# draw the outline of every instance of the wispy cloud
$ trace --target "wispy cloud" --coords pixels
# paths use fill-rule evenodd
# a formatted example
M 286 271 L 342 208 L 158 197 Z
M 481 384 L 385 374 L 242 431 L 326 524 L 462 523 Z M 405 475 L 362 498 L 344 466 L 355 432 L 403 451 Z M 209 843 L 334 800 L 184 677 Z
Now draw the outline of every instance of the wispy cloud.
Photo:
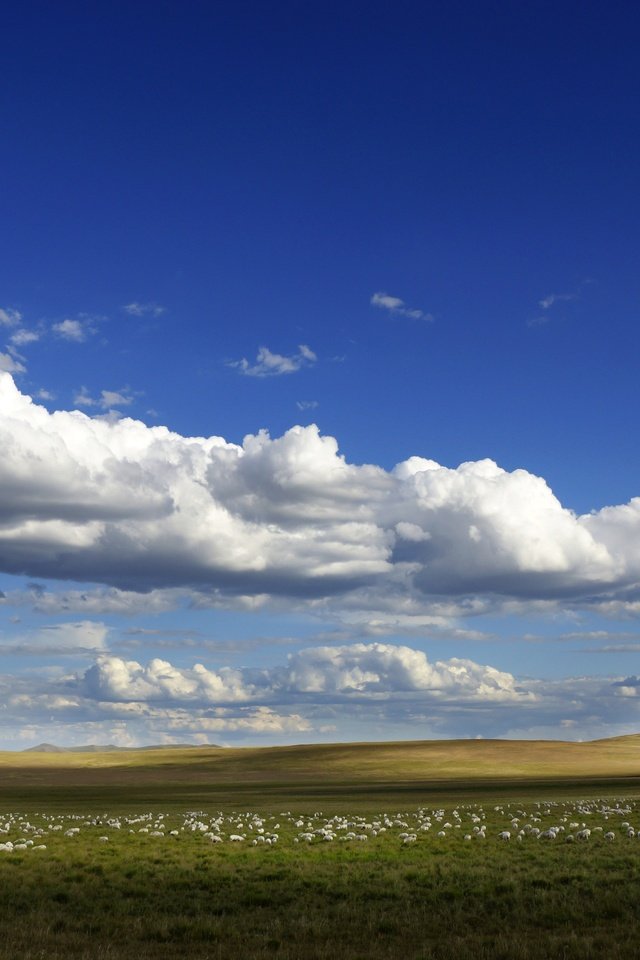
M 81 406 L 90 407 L 96 405 L 96 400 L 93 399 L 84 385 L 74 394 L 73 401 L 74 406 Z
M 143 302 L 134 301 L 123 306 L 124 311 L 131 316 L 139 317 L 148 316 L 158 317 L 166 312 L 166 308 L 158 303 L 152 302 Z
M 99 405 L 105 409 L 112 407 L 123 406 L 127 406 L 133 403 L 134 397 L 126 387 L 119 391 L 107 390 L 102 390 Z
M 265 346 L 259 348 L 255 364 L 251 364 L 246 358 L 236 361 L 230 361 L 227 365 L 236 369 L 244 375 L 258 377 L 278 376 L 295 372 L 306 366 L 315 363 L 317 359 L 316 355 L 306 344 L 300 344 L 297 353 L 289 356 L 274 353 Z
M 22 316 L 19 311 L 9 308 L 0 308 L 0 326 L 12 327 L 17 325 L 21 322 Z
M 11 335 L 10 341 L 14 346 L 21 347 L 39 340 L 40 338 L 40 332 L 23 328 L 21 328 Z
M 301 400 L 296 402 L 297 408 L 301 411 L 311 410 L 315 409 L 319 406 L 319 402 L 316 400 Z
M 532 327 L 541 326 L 547 324 L 551 318 L 547 315 L 538 315 L 527 320 L 527 326 Z
M 434 316 L 420 309 L 410 307 L 400 298 L 389 295 L 384 292 L 375 292 L 370 299 L 370 305 L 386 310 L 391 316 L 403 316 L 412 319 L 420 320 L 421 319 L 430 322 L 434 320 Z
M 552 307 L 555 303 L 572 301 L 578 299 L 579 294 L 575 292 L 571 292 L 567 293 L 552 293 L 538 301 L 538 306 L 545 311 Z
M 112 390 L 102 390 L 98 399 L 92 397 L 87 388 L 83 385 L 75 394 L 73 400 L 75 406 L 96 407 L 107 410 L 117 407 L 127 406 L 134 402 L 134 396 L 127 386 L 118 391 Z
M 585 285 L 591 282 L 590 280 L 584 280 L 579 286 L 577 290 L 558 293 L 551 293 L 541 298 L 538 302 L 537 306 L 543 313 L 531 318 L 527 322 L 527 326 L 532 327 L 541 326 L 547 324 L 551 319 L 550 311 L 558 304 L 572 302 L 580 299 L 582 290 Z
M 86 620 L 72 623 L 60 623 L 43 627 L 38 630 L 9 639 L 3 638 L 0 644 L 0 654 L 14 654 L 18 653 L 31 654 L 53 653 L 62 654 L 74 654 L 84 651 L 95 653 L 105 650 L 105 640 L 109 629 L 104 623 Z
M 0 353 L 0 370 L 9 373 L 22 373 L 26 371 L 25 366 L 20 361 L 20 360 L 8 353 Z
M 54 334 L 62 339 L 73 342 L 84 342 L 87 338 L 89 334 L 94 332 L 93 328 L 87 320 L 73 319 L 68 318 L 52 325 L 52 330 Z

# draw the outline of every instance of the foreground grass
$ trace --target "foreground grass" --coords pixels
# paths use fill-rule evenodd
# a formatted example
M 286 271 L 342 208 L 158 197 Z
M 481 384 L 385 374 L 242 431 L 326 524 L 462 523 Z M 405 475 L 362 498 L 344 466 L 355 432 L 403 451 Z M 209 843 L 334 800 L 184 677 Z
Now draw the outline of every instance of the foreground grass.
M 399 825 L 363 843 L 296 843 L 295 816 L 264 819 L 271 830 L 278 821 L 279 843 L 272 847 L 225 842 L 213 846 L 198 832 L 180 830 L 185 815 L 167 814 L 165 837 L 137 833 L 139 824 L 115 830 L 106 825 L 106 812 L 94 825 L 79 819 L 59 821 L 81 825 L 78 836 L 49 833 L 45 849 L 0 854 L 0 958 L 100 958 L 152 960 L 234 958 L 296 960 L 392 960 L 532 960 L 637 957 L 640 926 L 640 839 L 627 839 L 619 828 L 624 816 L 640 825 L 640 811 L 604 816 L 602 801 L 587 818 L 590 826 L 617 830 L 615 843 L 605 843 L 602 831 L 586 843 L 547 842 L 528 835 L 522 843 L 500 843 L 498 834 L 521 807 L 516 801 L 497 810 L 484 802 L 487 840 L 464 842 L 463 828 L 447 830 L 444 839 L 436 836 L 439 823 L 454 821 L 450 805 L 433 828 L 408 847 L 401 843 Z M 527 814 L 539 814 L 542 826 L 575 815 L 575 804 L 538 807 L 526 800 Z M 464 825 L 481 809 L 475 804 L 460 810 Z M 203 811 L 197 815 L 209 820 L 215 812 Z M 15 833 L 20 833 L 20 817 L 14 817 Z M 179 837 L 170 837 L 169 828 L 179 829 Z M 413 824 L 415 812 L 402 814 Z

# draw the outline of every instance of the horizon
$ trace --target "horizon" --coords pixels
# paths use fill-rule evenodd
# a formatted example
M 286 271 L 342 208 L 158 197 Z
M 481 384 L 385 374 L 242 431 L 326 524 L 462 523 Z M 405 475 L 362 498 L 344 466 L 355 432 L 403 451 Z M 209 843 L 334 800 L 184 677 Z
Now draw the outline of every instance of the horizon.
M 637 732 L 612 737 L 596 738 L 588 740 L 580 739 L 549 738 L 521 739 L 477 736 L 434 739 L 420 739 L 402 738 L 395 740 L 324 741 L 320 742 L 299 741 L 281 744 L 277 743 L 268 744 L 250 743 L 237 744 L 217 743 L 190 743 L 186 742 L 141 744 L 134 746 L 121 746 L 111 743 L 88 743 L 70 747 L 45 741 L 34 746 L 0 750 L 0 752 L 38 752 L 38 747 L 54 748 L 52 752 L 89 752 L 130 751 L 188 749 L 236 749 L 259 750 L 317 747 L 374 746 L 392 746 L 396 744 L 455 743 L 515 743 L 520 742 L 545 743 L 588 744 L 620 739 L 628 739 L 640 736 Z
M 463 0 L 446 6 L 347 2 L 266 7 L 255 0 L 188 9 L 174 1 L 115 10 L 107 4 L 51 6 L 35 0 L 6 16 L 5 195 L 0 261 L 0 749 L 23 749 L 49 738 L 60 744 L 224 741 L 229 746 L 440 739 L 603 739 L 640 730 L 640 451 L 637 440 L 640 339 L 637 265 L 640 78 L 636 66 L 640 17 L 624 2 L 604 17 L 593 7 L 529 10 L 516 3 L 485 9 Z

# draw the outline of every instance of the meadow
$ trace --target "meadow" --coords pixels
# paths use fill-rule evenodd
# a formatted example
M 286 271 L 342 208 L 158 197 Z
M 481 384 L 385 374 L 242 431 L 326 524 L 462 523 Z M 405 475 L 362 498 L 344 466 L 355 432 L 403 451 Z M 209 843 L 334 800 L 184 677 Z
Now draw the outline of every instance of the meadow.
M 637 737 L 592 744 L 533 744 L 526 757 L 524 744 L 481 742 L 343 745 L 250 751 L 206 750 L 100 754 L 2 754 L 0 767 L 0 958 L 262 958 L 455 960 L 637 957 L 640 926 L 640 798 L 635 773 L 640 752 Z M 438 759 L 444 754 L 450 759 L 447 771 Z

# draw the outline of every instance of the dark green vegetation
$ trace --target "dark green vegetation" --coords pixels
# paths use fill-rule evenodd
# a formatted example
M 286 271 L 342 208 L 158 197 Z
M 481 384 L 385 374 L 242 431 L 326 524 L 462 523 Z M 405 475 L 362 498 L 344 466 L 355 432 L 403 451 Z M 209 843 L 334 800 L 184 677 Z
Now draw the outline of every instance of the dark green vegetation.
M 215 958 L 302 960 L 392 960 L 529 960 L 638 957 L 640 940 L 640 839 L 628 836 L 624 822 L 640 828 L 640 802 L 633 777 L 640 771 L 638 739 L 623 738 L 598 744 L 398 744 L 284 748 L 280 751 L 189 751 L 183 754 L 101 755 L 3 755 L 0 771 L 0 823 L 10 828 L 0 841 L 33 838 L 34 847 L 0 852 L 0 958 L 198 959 Z M 266 834 L 278 832 L 277 844 L 251 846 L 258 830 L 248 811 L 260 813 Z M 588 842 L 565 842 L 575 823 L 594 830 Z M 556 839 L 538 839 L 533 831 L 562 825 Z M 330 820 L 336 837 L 326 842 L 316 831 Z M 486 839 L 463 840 L 476 825 L 485 826 Z M 224 839 L 215 844 L 204 836 L 210 826 Z M 339 840 L 350 832 L 368 837 L 367 841 Z M 414 831 L 417 840 L 405 845 L 400 835 Z M 392 826 L 374 832 L 386 813 Z M 513 835 L 507 843 L 497 838 L 504 828 Z M 236 830 L 247 839 L 236 843 L 228 838 Z M 68 838 L 64 831 L 76 824 L 80 832 Z M 299 839 L 311 825 L 312 842 Z M 607 830 L 616 831 L 613 843 L 603 839 Z M 464 770 L 464 754 L 477 765 Z M 528 823 L 522 842 L 515 836 Z

